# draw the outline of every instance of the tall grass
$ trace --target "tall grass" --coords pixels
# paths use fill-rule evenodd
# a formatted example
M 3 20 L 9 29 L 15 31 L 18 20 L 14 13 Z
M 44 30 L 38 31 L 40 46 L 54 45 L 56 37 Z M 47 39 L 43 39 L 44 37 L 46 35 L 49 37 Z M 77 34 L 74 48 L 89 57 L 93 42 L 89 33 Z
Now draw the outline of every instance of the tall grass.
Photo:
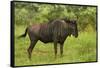
M 78 38 L 74 38 L 73 36 L 67 38 L 64 44 L 64 54 L 63 52 L 64 56 L 62 57 L 60 57 L 59 49 L 58 47 L 58 52 L 56 60 L 54 57 L 54 52 L 53 43 L 51 43 L 45 44 L 40 41 L 38 41 L 32 53 L 32 57 L 31 62 L 28 58 L 27 50 L 29 46 L 30 42 L 28 35 L 26 38 L 17 39 L 19 38 L 17 38 L 20 34 L 24 33 L 24 31 L 26 27 L 24 26 L 15 26 L 15 46 L 14 44 L 15 48 L 15 64 L 16 66 L 31 65 L 47 64 L 65 63 L 69 63 L 80 62 L 89 62 L 96 61 L 96 32 L 80 32 Z M 59 48 L 59 45 L 58 46 Z

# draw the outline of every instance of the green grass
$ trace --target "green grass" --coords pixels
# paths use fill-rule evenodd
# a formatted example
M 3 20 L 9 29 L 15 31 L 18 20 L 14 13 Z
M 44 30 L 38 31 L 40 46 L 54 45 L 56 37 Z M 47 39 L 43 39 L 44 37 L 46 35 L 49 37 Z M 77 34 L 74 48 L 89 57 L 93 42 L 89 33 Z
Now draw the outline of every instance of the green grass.
M 51 43 L 45 44 L 39 41 L 38 42 L 32 53 L 32 57 L 31 62 L 28 58 L 27 49 L 29 47 L 30 41 L 28 36 L 28 34 L 26 38 L 22 38 L 20 39 L 16 38 L 21 34 L 25 32 L 24 31 L 26 27 L 24 26 L 17 26 L 19 27 L 15 27 L 15 65 L 17 66 L 28 65 L 32 65 L 47 64 L 65 63 L 81 62 L 89 62 L 96 61 L 96 33 L 94 32 L 83 32 L 79 33 L 79 34 L 78 38 L 74 38 L 73 36 L 67 38 L 64 44 L 64 54 L 63 52 L 64 56 L 62 57 L 60 57 L 59 49 L 58 47 L 58 54 L 56 59 L 54 58 L 54 54 L 53 43 Z M 59 45 L 57 46 L 59 47 Z

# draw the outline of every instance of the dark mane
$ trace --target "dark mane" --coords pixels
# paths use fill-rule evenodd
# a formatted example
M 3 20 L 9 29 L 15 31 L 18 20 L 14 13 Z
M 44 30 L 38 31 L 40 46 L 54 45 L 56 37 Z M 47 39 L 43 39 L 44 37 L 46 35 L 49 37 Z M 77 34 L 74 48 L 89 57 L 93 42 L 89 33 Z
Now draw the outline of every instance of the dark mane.
M 67 23 L 70 23 L 71 20 L 66 17 L 61 19 L 63 20 Z
M 49 20 L 48 24 L 49 23 L 50 23 L 56 20 L 64 20 L 66 22 L 71 21 L 66 17 L 62 18 L 61 19 L 59 18 Z

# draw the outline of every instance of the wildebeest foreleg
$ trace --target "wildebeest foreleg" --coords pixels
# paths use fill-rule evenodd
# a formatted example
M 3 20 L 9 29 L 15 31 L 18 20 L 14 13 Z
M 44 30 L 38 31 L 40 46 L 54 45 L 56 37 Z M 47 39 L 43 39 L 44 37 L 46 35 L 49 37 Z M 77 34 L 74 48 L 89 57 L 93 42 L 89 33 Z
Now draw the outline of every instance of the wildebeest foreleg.
M 31 55 L 33 48 L 34 48 L 37 41 L 33 40 L 35 41 L 31 41 L 30 45 L 28 49 L 29 59 L 31 59 Z
M 63 44 L 60 44 L 60 52 L 62 58 L 63 55 Z
M 56 59 L 57 51 L 57 44 L 58 43 L 54 42 L 54 46 L 55 56 Z

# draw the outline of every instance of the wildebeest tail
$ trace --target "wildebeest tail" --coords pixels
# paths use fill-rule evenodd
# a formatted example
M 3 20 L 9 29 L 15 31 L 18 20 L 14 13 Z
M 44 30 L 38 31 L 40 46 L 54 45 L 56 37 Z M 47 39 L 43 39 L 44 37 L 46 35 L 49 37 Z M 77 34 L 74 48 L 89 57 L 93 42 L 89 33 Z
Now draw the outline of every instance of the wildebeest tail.
M 28 27 L 27 27 L 24 34 L 20 35 L 18 38 L 26 37 L 28 29 Z

